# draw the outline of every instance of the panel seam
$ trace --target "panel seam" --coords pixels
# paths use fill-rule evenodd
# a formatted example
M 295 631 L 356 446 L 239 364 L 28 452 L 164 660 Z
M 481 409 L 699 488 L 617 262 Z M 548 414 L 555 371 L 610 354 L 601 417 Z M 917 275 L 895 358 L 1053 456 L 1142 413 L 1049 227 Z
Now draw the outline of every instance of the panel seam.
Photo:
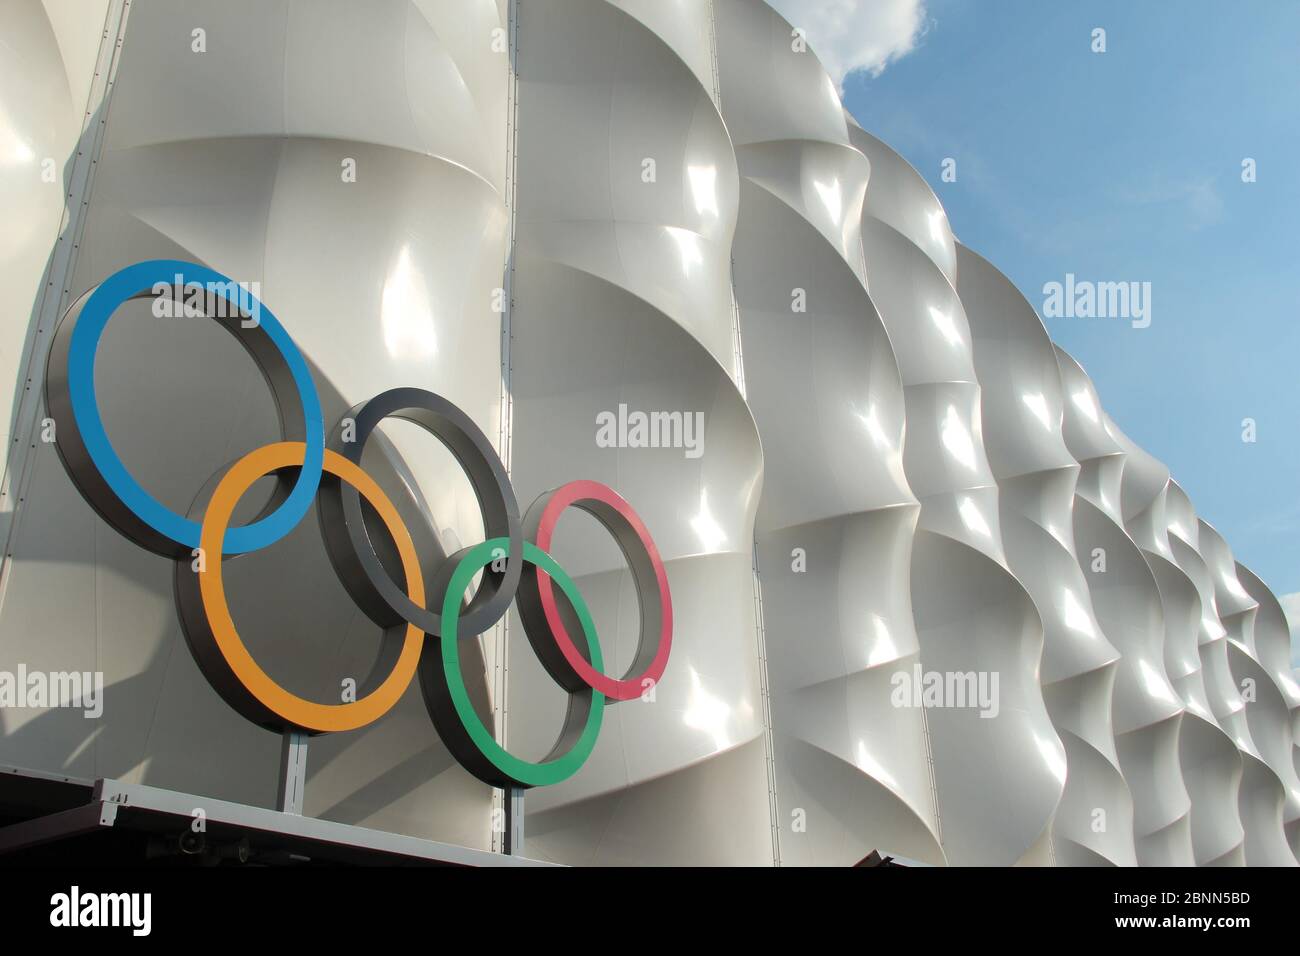
M 507 63 L 506 144 L 504 194 L 507 216 L 507 248 L 501 295 L 499 420 L 498 448 L 508 481 L 512 478 L 511 456 L 513 425 L 512 361 L 511 352 L 515 242 L 517 179 L 517 120 L 518 90 L 516 60 L 518 45 L 518 0 L 509 0 L 507 7 Z M 509 613 L 503 615 L 494 629 L 493 707 L 498 741 L 503 748 L 508 746 Z M 504 790 L 493 788 L 493 820 L 505 820 L 508 795 Z M 497 852 L 506 852 L 506 829 L 493 826 L 492 847 Z M 522 560 L 522 556 L 511 555 L 509 560 Z

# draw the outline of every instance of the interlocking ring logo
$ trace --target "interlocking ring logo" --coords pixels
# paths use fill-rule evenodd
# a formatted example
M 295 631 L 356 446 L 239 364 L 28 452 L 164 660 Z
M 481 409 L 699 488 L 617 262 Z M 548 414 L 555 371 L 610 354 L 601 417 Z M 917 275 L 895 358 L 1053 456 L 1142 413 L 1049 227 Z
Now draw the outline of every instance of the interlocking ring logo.
M 581 768 L 596 743 L 606 701 L 630 701 L 658 682 L 666 667 L 672 639 L 672 605 L 665 567 L 644 524 L 625 499 L 598 481 L 576 480 L 540 496 L 522 517 L 503 464 L 486 437 L 465 413 L 440 395 L 417 388 L 394 388 L 348 410 L 326 440 L 321 403 L 305 360 L 272 312 L 226 276 L 199 264 L 153 259 L 124 268 L 78 298 L 56 328 L 47 368 L 45 394 L 60 459 L 81 495 L 106 522 L 142 548 L 176 560 L 176 603 L 186 641 L 205 678 L 232 708 L 261 727 L 315 734 L 360 729 L 394 707 L 417 673 L 430 718 L 450 751 L 467 770 L 491 786 L 524 788 L 560 782 Z M 121 461 L 106 433 L 95 397 L 95 359 L 103 330 L 121 304 L 179 284 L 203 299 L 203 313 L 233 334 L 264 374 L 279 412 L 282 440 L 251 451 L 214 477 L 187 516 L 171 511 L 140 485 Z M 249 653 L 234 624 L 226 601 L 221 562 L 274 544 L 297 526 L 314 502 L 331 563 L 348 593 L 372 621 L 387 630 L 380 657 L 355 701 L 327 705 L 297 696 L 274 681 Z M 369 436 L 386 417 L 411 421 L 444 443 L 467 474 L 481 508 L 487 540 L 446 557 L 426 586 L 418 548 L 394 505 L 359 462 Z M 526 636 L 549 675 L 571 696 L 564 725 L 552 751 L 539 762 L 525 761 L 501 748 L 472 705 L 460 668 L 460 643 L 491 629 L 516 599 Z M 637 654 L 624 678 L 607 676 L 590 611 L 575 584 L 548 552 L 558 518 L 569 506 L 589 512 L 613 535 L 630 567 L 642 614 Z M 262 477 L 277 476 L 275 494 L 251 524 L 229 526 L 242 495 Z M 400 586 L 386 572 L 380 554 L 392 555 L 404 578 Z M 463 607 L 465 590 L 481 570 L 484 576 L 474 597 Z M 363 498 L 380 518 L 370 526 L 364 521 Z M 211 559 L 192 570 L 195 550 Z M 372 528 L 381 526 L 387 538 L 372 541 Z

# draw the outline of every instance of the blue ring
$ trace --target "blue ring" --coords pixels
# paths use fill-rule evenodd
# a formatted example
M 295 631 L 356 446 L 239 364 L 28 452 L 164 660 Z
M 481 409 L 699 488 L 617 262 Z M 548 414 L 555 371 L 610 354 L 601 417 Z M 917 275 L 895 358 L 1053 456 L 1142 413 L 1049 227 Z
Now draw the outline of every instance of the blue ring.
M 124 268 L 106 279 L 85 303 L 72 334 L 68 358 L 68 388 L 74 417 L 88 455 L 109 487 L 134 515 L 164 537 L 194 549 L 199 547 L 201 525 L 166 508 L 134 479 L 115 451 L 104 429 L 96 400 L 94 382 L 95 359 L 102 333 L 113 313 L 127 299 L 161 282 L 171 287 L 178 273 L 184 282 L 228 284 L 233 280 L 207 267 L 178 260 L 146 260 Z M 272 513 L 249 525 L 229 529 L 223 547 L 228 555 L 254 551 L 278 541 L 295 527 L 313 504 L 322 474 L 325 434 L 319 397 L 304 358 L 274 315 L 249 292 L 244 293 L 259 309 L 259 326 L 279 351 L 291 373 L 299 394 L 305 427 L 305 459 L 291 493 Z M 222 296 L 234 302 L 223 290 Z

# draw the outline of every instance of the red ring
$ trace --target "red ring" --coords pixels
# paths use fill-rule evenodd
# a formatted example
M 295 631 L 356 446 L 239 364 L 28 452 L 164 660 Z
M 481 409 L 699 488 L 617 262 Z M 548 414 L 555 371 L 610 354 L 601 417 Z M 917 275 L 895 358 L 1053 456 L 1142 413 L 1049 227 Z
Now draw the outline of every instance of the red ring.
M 644 524 L 628 502 L 606 485 L 592 480 L 575 480 L 555 489 L 543 510 L 536 533 L 535 545 L 550 554 L 551 539 L 561 513 L 569 506 L 587 501 L 602 503 L 618 512 L 639 539 L 651 562 L 659 592 L 661 615 L 661 629 L 658 648 L 654 658 L 642 674 L 621 679 L 612 678 L 593 668 L 579 651 L 565 628 L 556 601 L 551 578 L 541 569 L 537 569 L 537 584 L 540 601 L 547 623 L 562 654 L 574 671 L 590 686 L 612 700 L 623 701 L 639 697 L 644 691 L 643 682 L 647 680 L 657 684 L 666 667 L 671 647 L 672 631 L 672 607 L 665 566 Z

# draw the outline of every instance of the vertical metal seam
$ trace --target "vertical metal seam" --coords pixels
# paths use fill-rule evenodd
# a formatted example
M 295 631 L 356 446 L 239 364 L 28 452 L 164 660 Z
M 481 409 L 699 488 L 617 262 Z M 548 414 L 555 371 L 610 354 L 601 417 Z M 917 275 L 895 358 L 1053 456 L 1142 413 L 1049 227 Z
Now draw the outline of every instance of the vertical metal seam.
M 932 745 L 928 719 L 927 708 L 923 706 L 920 709 L 924 742 L 925 746 L 927 771 L 932 801 L 934 817 L 940 849 L 943 849 L 943 841 L 942 826 Z
M 770 686 L 768 677 L 766 643 L 757 542 L 755 537 L 752 547 L 752 567 L 756 639 L 757 645 L 766 772 L 769 798 L 769 810 L 774 867 L 781 867 L 780 842 L 780 814 L 777 784 L 774 733 L 771 706 Z
M 14 414 L 15 432 L 11 445 L 19 448 L 12 468 L 7 468 L 0 482 L 0 499 L 11 498 L 10 517 L 2 532 L 4 548 L 0 553 L 0 607 L 4 601 L 9 586 L 13 544 L 22 514 L 20 506 L 29 491 L 35 468 L 35 439 L 43 405 L 45 366 L 55 326 L 67 306 L 79 248 L 82 241 L 99 158 L 105 138 L 108 113 L 125 36 L 131 0 L 110 0 L 84 111 L 83 123 L 69 175 L 69 190 L 51 258 L 35 301 L 36 326 L 27 351 L 25 396 Z M 100 670 L 98 622 L 99 597 L 98 526 L 92 522 L 92 554 L 94 590 L 94 667 Z M 91 767 L 98 773 L 98 745 L 90 750 Z M 17 488 L 18 502 L 12 502 L 13 488 Z
M 51 251 L 51 260 L 35 302 L 36 327 L 27 350 L 24 396 L 14 414 L 15 430 L 10 446 L 17 446 L 14 463 L 0 479 L 0 499 L 12 498 L 16 487 L 20 504 L 24 499 L 35 468 L 35 437 L 43 404 L 45 364 L 54 329 L 69 299 L 71 282 L 84 229 L 99 156 L 103 146 L 108 111 L 124 38 L 131 0 L 110 0 L 105 18 L 100 47 L 85 106 L 83 124 L 69 176 L 69 190 L 57 237 Z M 11 503 L 9 520 L 3 531 L 4 547 L 0 557 L 0 605 L 7 590 L 14 537 L 23 509 Z
M 765 771 L 768 791 L 770 833 L 773 867 L 781 866 L 780 843 L 780 815 L 776 776 L 774 735 L 768 674 L 765 632 L 757 542 L 755 537 L 751 542 L 751 562 L 756 646 L 763 731 Z M 728 258 L 729 268 L 728 282 L 731 311 L 733 360 L 733 378 L 743 400 L 747 401 L 744 368 L 740 310 L 735 292 L 733 255 Z M 714 101 L 720 117 L 722 113 L 722 102 L 717 34 L 716 6 L 714 0 L 709 0 L 711 66 L 714 89 Z
M 730 271 L 729 280 L 732 320 L 733 362 L 734 379 L 741 397 L 747 402 L 747 393 L 745 379 L 740 311 L 734 285 L 734 255 L 730 260 Z
M 507 57 L 506 154 L 504 193 L 507 215 L 507 252 L 503 280 L 501 321 L 500 412 L 498 447 L 507 476 L 511 476 L 513 401 L 511 382 L 512 362 L 511 358 L 514 260 L 517 183 L 517 111 L 518 89 L 515 57 L 518 49 L 518 0 L 509 0 L 507 7 Z M 494 629 L 494 665 L 493 698 L 498 740 L 504 748 L 507 744 L 509 670 L 508 666 L 509 632 L 509 616 L 507 611 Z M 493 849 L 500 853 L 520 852 L 511 846 L 510 793 L 497 789 L 493 789 L 493 820 L 500 819 L 505 825 L 499 833 L 494 826 L 492 837 Z M 512 556 L 510 560 L 521 560 L 521 556 Z
M 734 257 L 730 258 L 729 291 L 731 302 L 733 365 L 733 376 L 742 398 L 747 398 L 745 384 L 739 308 L 735 294 L 734 281 Z M 722 117 L 722 97 L 717 36 L 716 0 L 709 0 L 710 45 L 714 103 L 720 117 Z
M 720 115 L 722 111 L 719 60 L 717 52 L 717 25 L 715 0 L 709 0 L 710 36 L 711 63 L 714 99 L 715 105 Z

